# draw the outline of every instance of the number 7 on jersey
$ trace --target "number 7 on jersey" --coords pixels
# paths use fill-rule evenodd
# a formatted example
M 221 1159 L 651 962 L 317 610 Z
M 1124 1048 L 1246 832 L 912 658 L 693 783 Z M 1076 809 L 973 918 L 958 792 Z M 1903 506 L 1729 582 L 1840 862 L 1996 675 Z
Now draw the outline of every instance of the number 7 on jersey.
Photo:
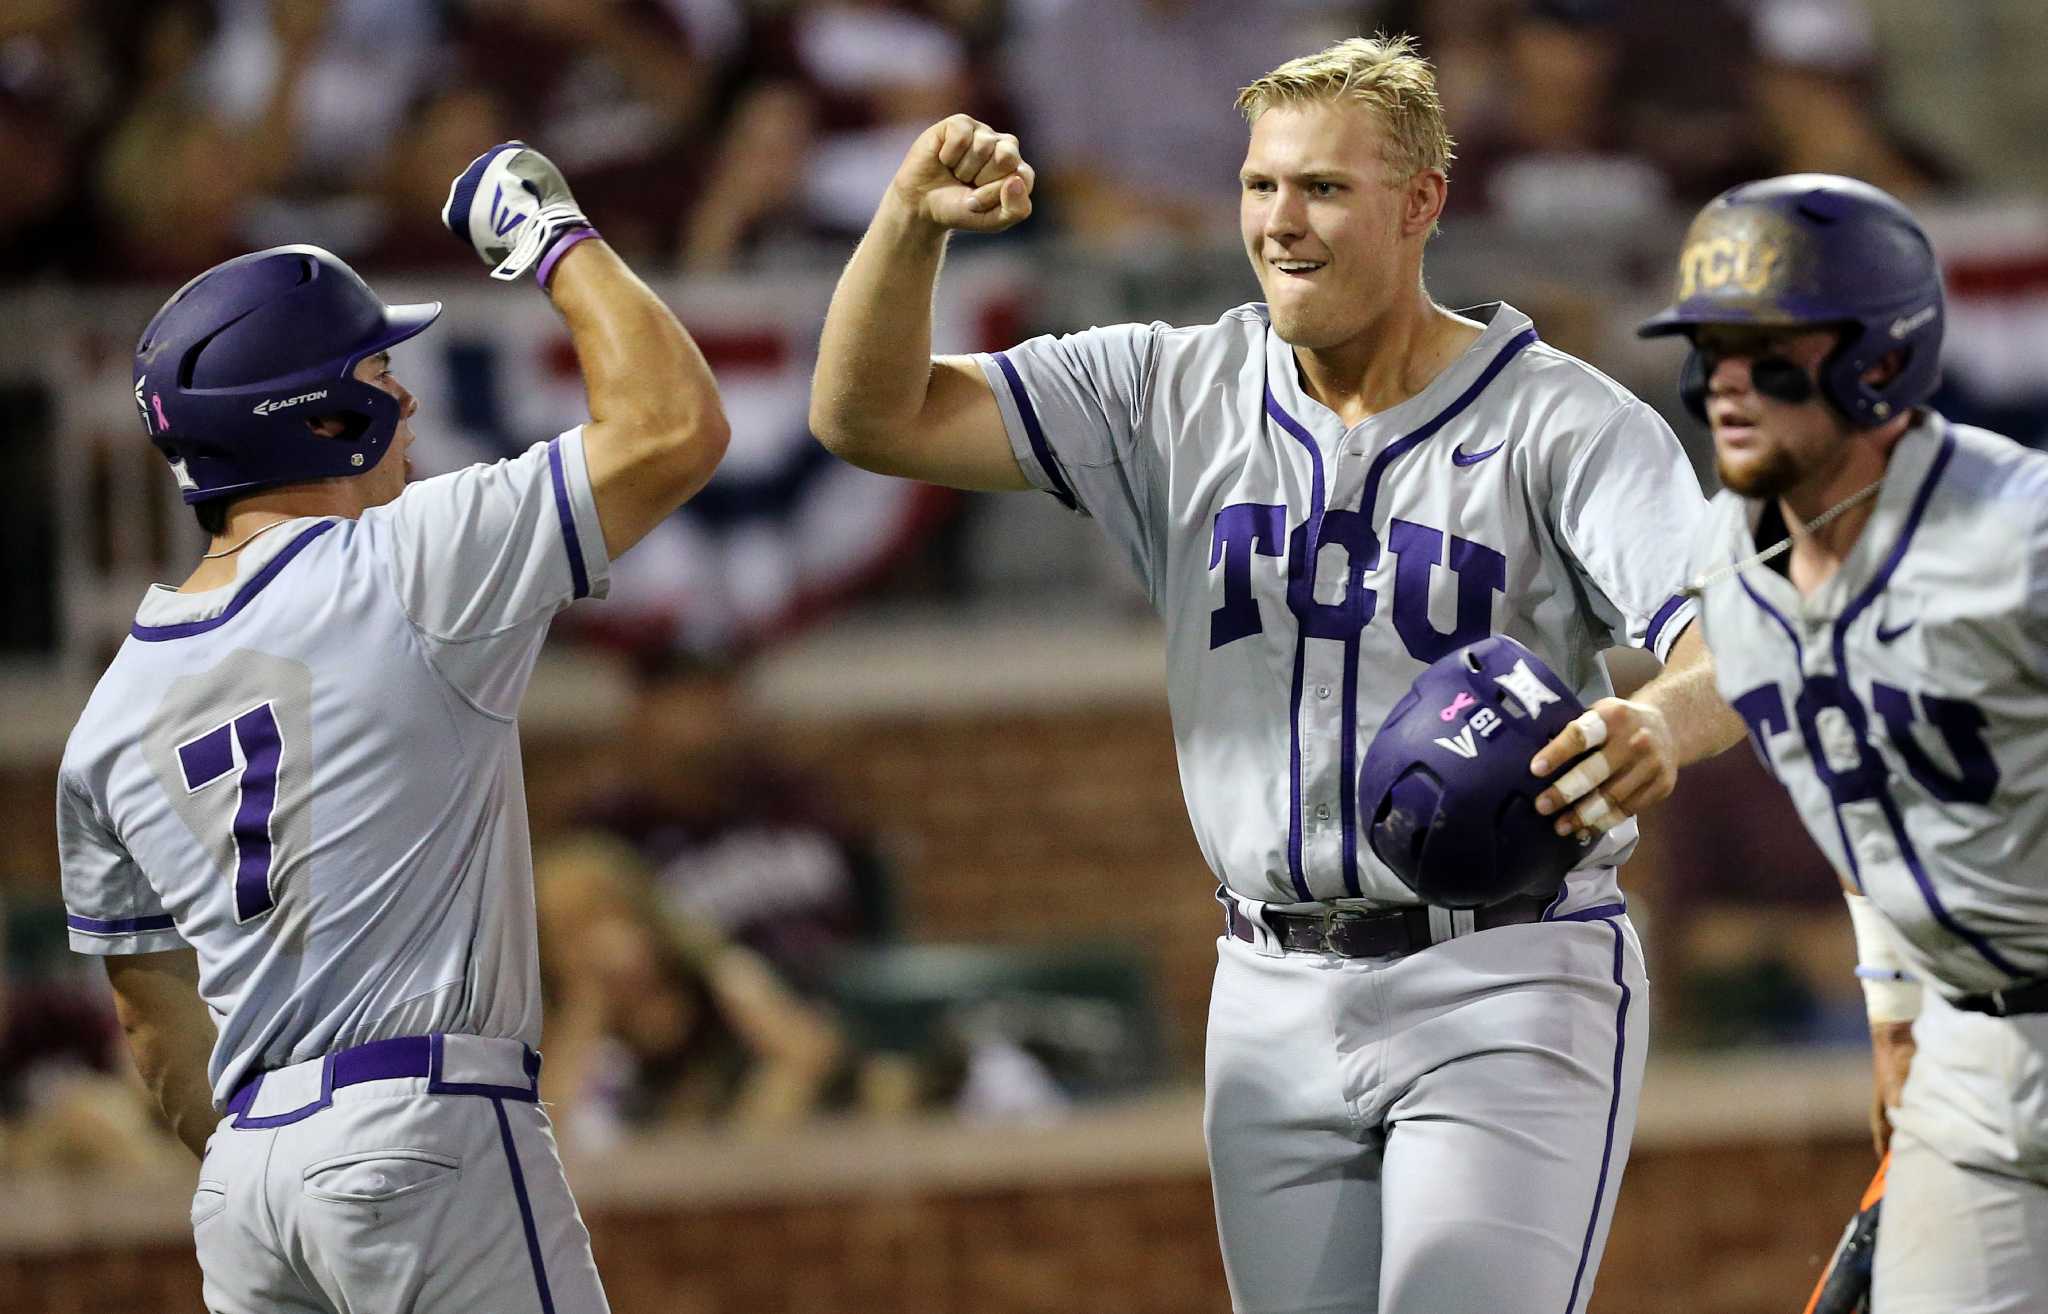
M 239 795 L 232 826 L 235 848 L 235 906 L 237 923 L 245 923 L 270 911 L 276 903 L 270 883 L 273 864 L 272 816 L 276 803 L 278 770 L 283 746 L 272 704 L 265 702 L 177 747 L 177 754 L 187 792 L 193 794 L 234 777 L 238 782 Z

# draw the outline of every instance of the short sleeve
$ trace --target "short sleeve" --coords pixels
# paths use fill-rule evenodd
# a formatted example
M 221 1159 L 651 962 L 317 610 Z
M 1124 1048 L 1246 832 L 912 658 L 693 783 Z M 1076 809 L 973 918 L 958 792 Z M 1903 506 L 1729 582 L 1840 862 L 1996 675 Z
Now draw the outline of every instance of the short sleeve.
M 1596 597 L 1596 612 L 1605 618 L 1615 644 L 1647 648 L 1661 660 L 1697 613 L 1697 602 L 1685 594 L 1707 501 L 1675 435 L 1653 409 L 1633 398 L 1614 413 L 1586 444 L 1570 452 L 1566 476 L 1554 489 L 1553 522 L 1584 584 Z
M 57 821 L 62 889 L 70 947 L 76 952 L 98 956 L 169 951 L 188 947 L 155 892 L 88 796 L 67 776 L 60 776 L 57 795 Z
M 1156 474 L 1146 456 L 1155 449 L 1141 439 L 1162 326 L 1129 324 L 1030 339 L 1007 350 L 976 357 L 997 400 L 1016 459 L 1027 480 L 1071 509 L 1093 517 L 1131 558 L 1149 588 L 1150 559 L 1147 496 Z
M 427 644 L 441 674 L 488 713 L 513 715 L 552 617 L 576 598 L 605 595 L 609 567 L 579 427 L 507 461 L 474 466 L 415 484 L 387 508 L 370 513 L 406 615 Z
M 2018 531 L 2028 536 L 2023 557 L 2025 572 L 2023 612 L 2018 623 L 2027 647 L 2024 657 L 2037 670 L 2048 670 L 2048 479 L 2035 478 L 2031 472 L 2009 482 L 2008 491 L 2033 500 L 2035 513 Z

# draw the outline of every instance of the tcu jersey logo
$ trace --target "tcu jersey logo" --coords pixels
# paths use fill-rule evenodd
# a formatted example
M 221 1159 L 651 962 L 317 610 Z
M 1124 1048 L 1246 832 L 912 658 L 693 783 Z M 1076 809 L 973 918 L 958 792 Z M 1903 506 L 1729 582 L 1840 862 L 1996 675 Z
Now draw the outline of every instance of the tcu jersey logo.
M 1887 768 L 1871 748 L 1868 733 L 1870 716 L 1855 694 L 1830 675 L 1807 679 L 1789 710 L 1778 683 L 1765 683 L 1737 697 L 1732 704 L 1748 725 L 1759 756 L 1776 770 L 1768 745 L 1771 736 L 1787 732 L 1795 722 L 1817 775 L 1837 806 L 1878 796 L 1883 790 Z M 1982 733 L 1988 719 L 1974 703 L 1926 693 L 1915 696 L 1880 681 L 1872 681 L 1872 700 L 1889 738 L 1915 780 L 1935 798 L 1944 802 L 1985 804 L 1992 798 L 2001 777 Z M 1930 758 L 1915 736 L 1914 724 L 1922 715 L 1934 727 L 1958 769 L 1953 774 Z
M 1350 639 L 1372 623 L 1378 608 L 1378 592 L 1364 584 L 1364 577 L 1380 565 L 1380 543 L 1363 516 L 1354 510 L 1332 509 L 1322 517 L 1320 548 L 1342 547 L 1346 558 L 1343 597 L 1332 603 L 1316 599 L 1316 579 L 1322 552 L 1310 553 L 1306 521 L 1288 532 L 1286 506 L 1242 502 L 1221 509 L 1215 517 L 1209 566 L 1223 570 L 1223 603 L 1211 611 L 1211 650 L 1263 631 L 1263 623 L 1251 579 L 1252 556 L 1286 557 L 1286 603 L 1304 637 Z M 1396 558 L 1392 602 L 1394 629 L 1410 655 L 1426 664 L 1491 634 L 1493 596 L 1505 592 L 1507 565 L 1504 554 L 1453 533 L 1446 552 L 1444 532 L 1396 517 L 1388 526 L 1387 547 Z M 1448 633 L 1438 628 L 1429 616 L 1429 593 L 1434 569 L 1445 564 L 1457 578 L 1455 621 Z

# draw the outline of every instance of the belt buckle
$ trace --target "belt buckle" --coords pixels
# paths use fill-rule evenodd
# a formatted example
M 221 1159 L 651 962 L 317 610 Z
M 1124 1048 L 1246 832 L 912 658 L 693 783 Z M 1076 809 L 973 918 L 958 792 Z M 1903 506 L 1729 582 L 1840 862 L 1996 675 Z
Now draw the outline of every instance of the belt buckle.
M 1991 1015 L 2002 1018 L 2008 1015 L 2005 998 L 2005 992 L 2003 988 L 1997 988 L 1988 992 L 1988 998 L 1992 1006 Z
M 1355 920 L 1354 916 L 1333 905 L 1327 905 L 1317 913 L 1317 928 L 1319 947 L 1322 953 L 1335 956 L 1345 956 L 1335 941 L 1334 930 L 1339 923 Z

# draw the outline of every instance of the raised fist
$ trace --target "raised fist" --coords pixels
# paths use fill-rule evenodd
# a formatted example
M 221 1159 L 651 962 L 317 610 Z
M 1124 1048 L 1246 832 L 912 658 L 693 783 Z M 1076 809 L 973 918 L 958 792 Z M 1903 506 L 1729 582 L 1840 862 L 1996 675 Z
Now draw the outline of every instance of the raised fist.
M 597 234 L 577 205 L 559 169 L 538 151 L 517 140 L 498 145 L 473 160 L 453 182 L 441 215 L 444 225 L 491 266 L 491 277 L 508 281 L 532 270 L 544 287 L 555 263 L 573 244 Z
M 951 116 L 927 129 L 912 147 L 891 184 L 895 196 L 921 218 L 942 228 L 995 233 L 1011 227 L 1031 215 L 1035 172 L 1022 158 L 1016 136 L 1002 133 L 964 114 Z

